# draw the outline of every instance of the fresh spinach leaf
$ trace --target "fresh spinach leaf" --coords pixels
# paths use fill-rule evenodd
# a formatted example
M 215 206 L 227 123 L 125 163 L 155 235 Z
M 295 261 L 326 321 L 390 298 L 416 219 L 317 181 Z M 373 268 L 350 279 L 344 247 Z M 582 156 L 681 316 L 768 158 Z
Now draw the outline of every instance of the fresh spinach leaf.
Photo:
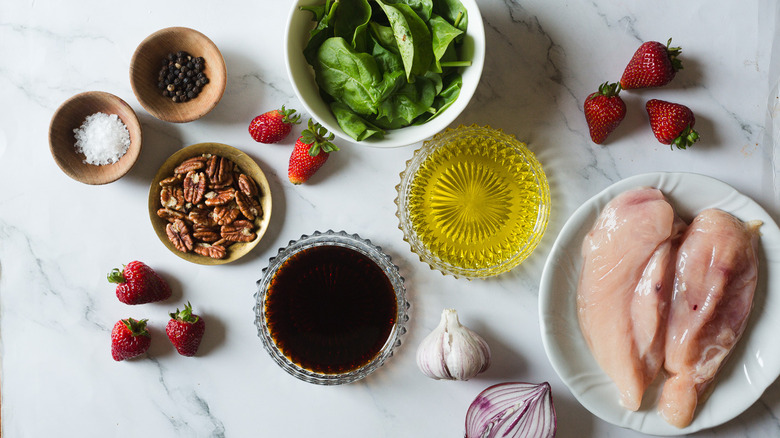
M 339 102 L 333 102 L 330 104 L 331 110 L 336 118 L 339 125 L 348 135 L 358 141 L 374 136 L 383 136 L 384 130 L 356 114 L 346 105 Z
M 406 80 L 404 71 L 402 70 L 395 70 L 384 72 L 382 81 L 375 90 L 378 97 L 376 101 L 380 103 L 385 100 L 394 93 L 408 83 Z
M 433 61 L 432 38 L 426 23 L 406 4 L 387 4 L 380 0 L 376 0 L 386 14 L 392 28 L 406 72 L 407 80 L 412 81 L 413 75 L 421 75 L 427 71 Z
M 359 39 L 358 35 L 364 32 L 371 16 L 371 8 L 367 0 L 338 0 L 337 3 L 340 3 L 339 10 L 333 21 L 333 36 L 342 38 L 349 42 L 357 49 L 355 46 L 356 39 Z
M 435 71 L 442 72 L 440 63 L 441 59 L 448 50 L 455 38 L 461 35 L 464 32 L 453 26 L 442 17 L 435 14 L 429 21 L 429 25 L 431 29 L 432 39 L 432 44 L 435 63 Z
M 443 88 L 443 81 L 441 73 L 433 71 L 429 71 L 423 76 L 430 80 L 434 83 L 435 90 L 435 94 L 438 95 L 440 94 Z
M 376 61 L 370 54 L 356 52 L 343 38 L 334 37 L 326 40 L 320 47 L 317 53 L 317 63 L 315 67 L 317 83 L 324 92 L 347 105 L 358 114 L 372 114 L 376 112 L 376 107 L 378 103 L 375 88 L 382 80 Z
M 427 120 L 432 120 L 452 105 L 456 100 L 459 95 L 462 88 L 462 76 L 459 74 L 453 74 L 446 88 L 445 88 L 436 97 L 433 105 L 436 109 L 436 112 Z
M 399 71 L 404 72 L 404 67 L 400 56 L 397 51 L 393 51 L 387 48 L 372 35 L 371 37 L 372 47 L 370 52 L 375 59 L 378 65 L 383 72 Z
M 459 0 L 433 0 L 433 12 L 438 15 L 443 17 L 455 27 L 465 33 L 468 26 L 468 13 L 466 9 Z
M 330 22 L 333 20 L 340 3 L 336 1 L 332 3 L 328 0 L 322 10 L 311 11 L 316 17 L 320 17 L 316 26 L 310 32 L 310 37 L 303 51 L 304 57 L 310 65 L 314 66 L 316 62 L 316 56 L 317 52 L 324 41 L 333 36 L 333 29 Z
M 354 49 L 358 52 L 367 52 L 370 46 L 370 34 L 368 28 L 368 22 L 359 26 L 355 29 L 354 36 L 352 40 L 352 45 Z
M 433 8 L 433 0 L 382 0 L 388 4 L 405 4 L 411 7 L 420 18 L 426 22 L 430 20 L 432 14 Z
M 311 12 L 314 16 L 313 21 L 319 22 L 331 8 L 333 0 L 326 0 L 325 4 L 319 5 L 301 6 L 299 10 L 305 10 Z
M 386 99 L 378 106 L 377 118 L 383 117 L 391 122 L 399 119 L 408 125 L 416 118 L 430 109 L 433 104 L 435 97 L 435 85 L 433 81 L 424 77 L 419 77 L 412 83 L 407 83 Z
M 397 54 L 400 53 L 391 27 L 381 25 L 372 21 L 369 23 L 371 34 L 376 40 L 380 44 L 386 49 L 391 51 Z

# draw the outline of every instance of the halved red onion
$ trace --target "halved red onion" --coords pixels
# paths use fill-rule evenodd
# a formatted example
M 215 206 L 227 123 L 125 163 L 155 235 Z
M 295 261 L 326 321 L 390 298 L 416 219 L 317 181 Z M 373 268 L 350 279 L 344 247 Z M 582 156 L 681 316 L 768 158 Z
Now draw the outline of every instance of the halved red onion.
M 491 386 L 480 393 L 471 404 L 467 412 L 465 421 L 466 431 L 465 438 L 551 438 L 555 436 L 557 425 L 557 419 L 551 393 L 550 385 L 546 382 L 539 384 L 535 384 L 520 382 L 509 382 Z

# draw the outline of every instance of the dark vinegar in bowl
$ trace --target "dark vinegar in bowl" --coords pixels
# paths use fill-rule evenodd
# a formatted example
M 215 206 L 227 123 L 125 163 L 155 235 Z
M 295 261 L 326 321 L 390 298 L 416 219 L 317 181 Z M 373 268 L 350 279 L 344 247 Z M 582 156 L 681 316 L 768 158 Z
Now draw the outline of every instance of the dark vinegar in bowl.
M 367 256 L 351 248 L 325 244 L 304 249 L 286 259 L 271 279 L 265 299 L 265 315 L 270 335 L 277 347 L 288 359 L 302 368 L 322 374 L 340 374 L 355 370 L 367 364 L 381 351 L 391 334 L 397 318 L 397 300 L 392 284 L 381 268 Z

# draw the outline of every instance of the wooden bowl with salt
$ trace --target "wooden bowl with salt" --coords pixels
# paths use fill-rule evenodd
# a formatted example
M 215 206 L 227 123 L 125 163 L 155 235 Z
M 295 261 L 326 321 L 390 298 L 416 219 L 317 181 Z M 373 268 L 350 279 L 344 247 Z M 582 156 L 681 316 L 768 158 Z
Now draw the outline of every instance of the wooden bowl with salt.
M 226 88 L 227 74 L 223 56 L 215 44 L 201 32 L 185 27 L 171 27 L 162 29 L 152 34 L 142 41 L 133 54 L 130 65 L 130 81 L 134 94 L 145 110 L 158 119 L 169 122 L 182 123 L 193 121 L 202 117 L 211 111 L 220 101 Z M 209 82 L 202 86 L 197 96 L 184 102 L 174 102 L 171 97 L 163 96 L 164 88 L 160 88 L 158 78 L 164 61 L 169 54 L 175 54 L 181 51 L 185 52 L 194 58 L 201 57 L 205 60 L 202 72 L 207 77 Z
M 49 130 L 49 140 L 50 150 L 56 163 L 64 173 L 73 179 L 86 184 L 95 185 L 106 184 L 115 181 L 125 175 L 134 165 L 140 153 L 142 144 L 142 129 L 135 112 L 124 100 L 110 93 L 99 91 L 88 91 L 76 95 L 63 102 L 55 112 L 51 120 Z M 109 164 L 92 164 L 85 162 L 87 156 L 76 148 L 77 139 L 74 130 L 80 129 L 85 124 L 87 117 L 97 113 L 102 113 L 109 116 L 116 114 L 127 129 L 130 143 L 125 153 L 114 162 Z M 98 136 L 109 134 L 98 132 Z

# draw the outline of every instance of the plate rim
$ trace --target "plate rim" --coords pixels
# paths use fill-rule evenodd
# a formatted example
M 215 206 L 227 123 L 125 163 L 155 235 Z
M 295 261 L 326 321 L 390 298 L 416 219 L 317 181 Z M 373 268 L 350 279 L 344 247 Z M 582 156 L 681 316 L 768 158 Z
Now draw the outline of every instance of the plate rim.
M 768 229 L 771 236 L 778 237 L 778 228 L 773 219 L 760 204 L 728 184 L 714 177 L 692 172 L 650 172 L 633 176 L 614 182 L 591 197 L 576 208 L 564 224 L 554 242 L 544 266 L 539 287 L 539 312 L 540 328 L 544 350 L 555 372 L 580 404 L 594 415 L 609 423 L 640 432 L 665 436 L 682 435 L 718 426 L 740 415 L 757 401 L 763 393 L 780 375 L 780 353 L 775 353 L 774 368 L 757 379 L 752 388 L 745 388 L 746 397 L 731 403 L 732 408 L 728 414 L 717 418 L 704 415 L 698 410 L 693 422 L 685 428 L 679 429 L 668 424 L 645 421 L 644 415 L 655 412 L 654 408 L 648 412 L 638 413 L 623 409 L 619 412 L 606 415 L 612 409 L 606 405 L 595 405 L 584 398 L 584 393 L 576 392 L 572 385 L 573 376 L 568 375 L 561 370 L 563 357 L 558 357 L 554 349 L 556 337 L 548 320 L 554 297 L 569 291 L 555 293 L 553 289 L 558 268 L 554 266 L 566 249 L 566 244 L 577 244 L 574 240 L 582 231 L 583 224 L 596 204 L 608 196 L 611 198 L 623 191 L 642 186 L 663 186 L 667 184 L 679 185 L 684 188 L 698 186 L 694 183 L 707 184 L 711 190 L 728 195 L 725 200 L 734 199 L 745 204 L 742 208 L 751 208 L 760 214 L 761 218 L 749 218 L 763 220 L 762 232 Z M 770 266 L 779 267 L 780 263 L 768 257 L 767 243 L 763 237 L 759 257 L 766 263 L 766 273 Z M 754 331 L 758 322 L 752 318 L 756 311 L 754 307 L 748 329 Z M 763 283 L 767 291 L 771 289 L 771 274 Z M 575 268 L 581 266 L 581 259 L 575 263 Z M 714 386 L 713 392 L 717 392 L 718 386 Z M 675 204 L 674 199 L 670 199 L 671 204 Z M 664 194 L 671 190 L 667 188 Z

